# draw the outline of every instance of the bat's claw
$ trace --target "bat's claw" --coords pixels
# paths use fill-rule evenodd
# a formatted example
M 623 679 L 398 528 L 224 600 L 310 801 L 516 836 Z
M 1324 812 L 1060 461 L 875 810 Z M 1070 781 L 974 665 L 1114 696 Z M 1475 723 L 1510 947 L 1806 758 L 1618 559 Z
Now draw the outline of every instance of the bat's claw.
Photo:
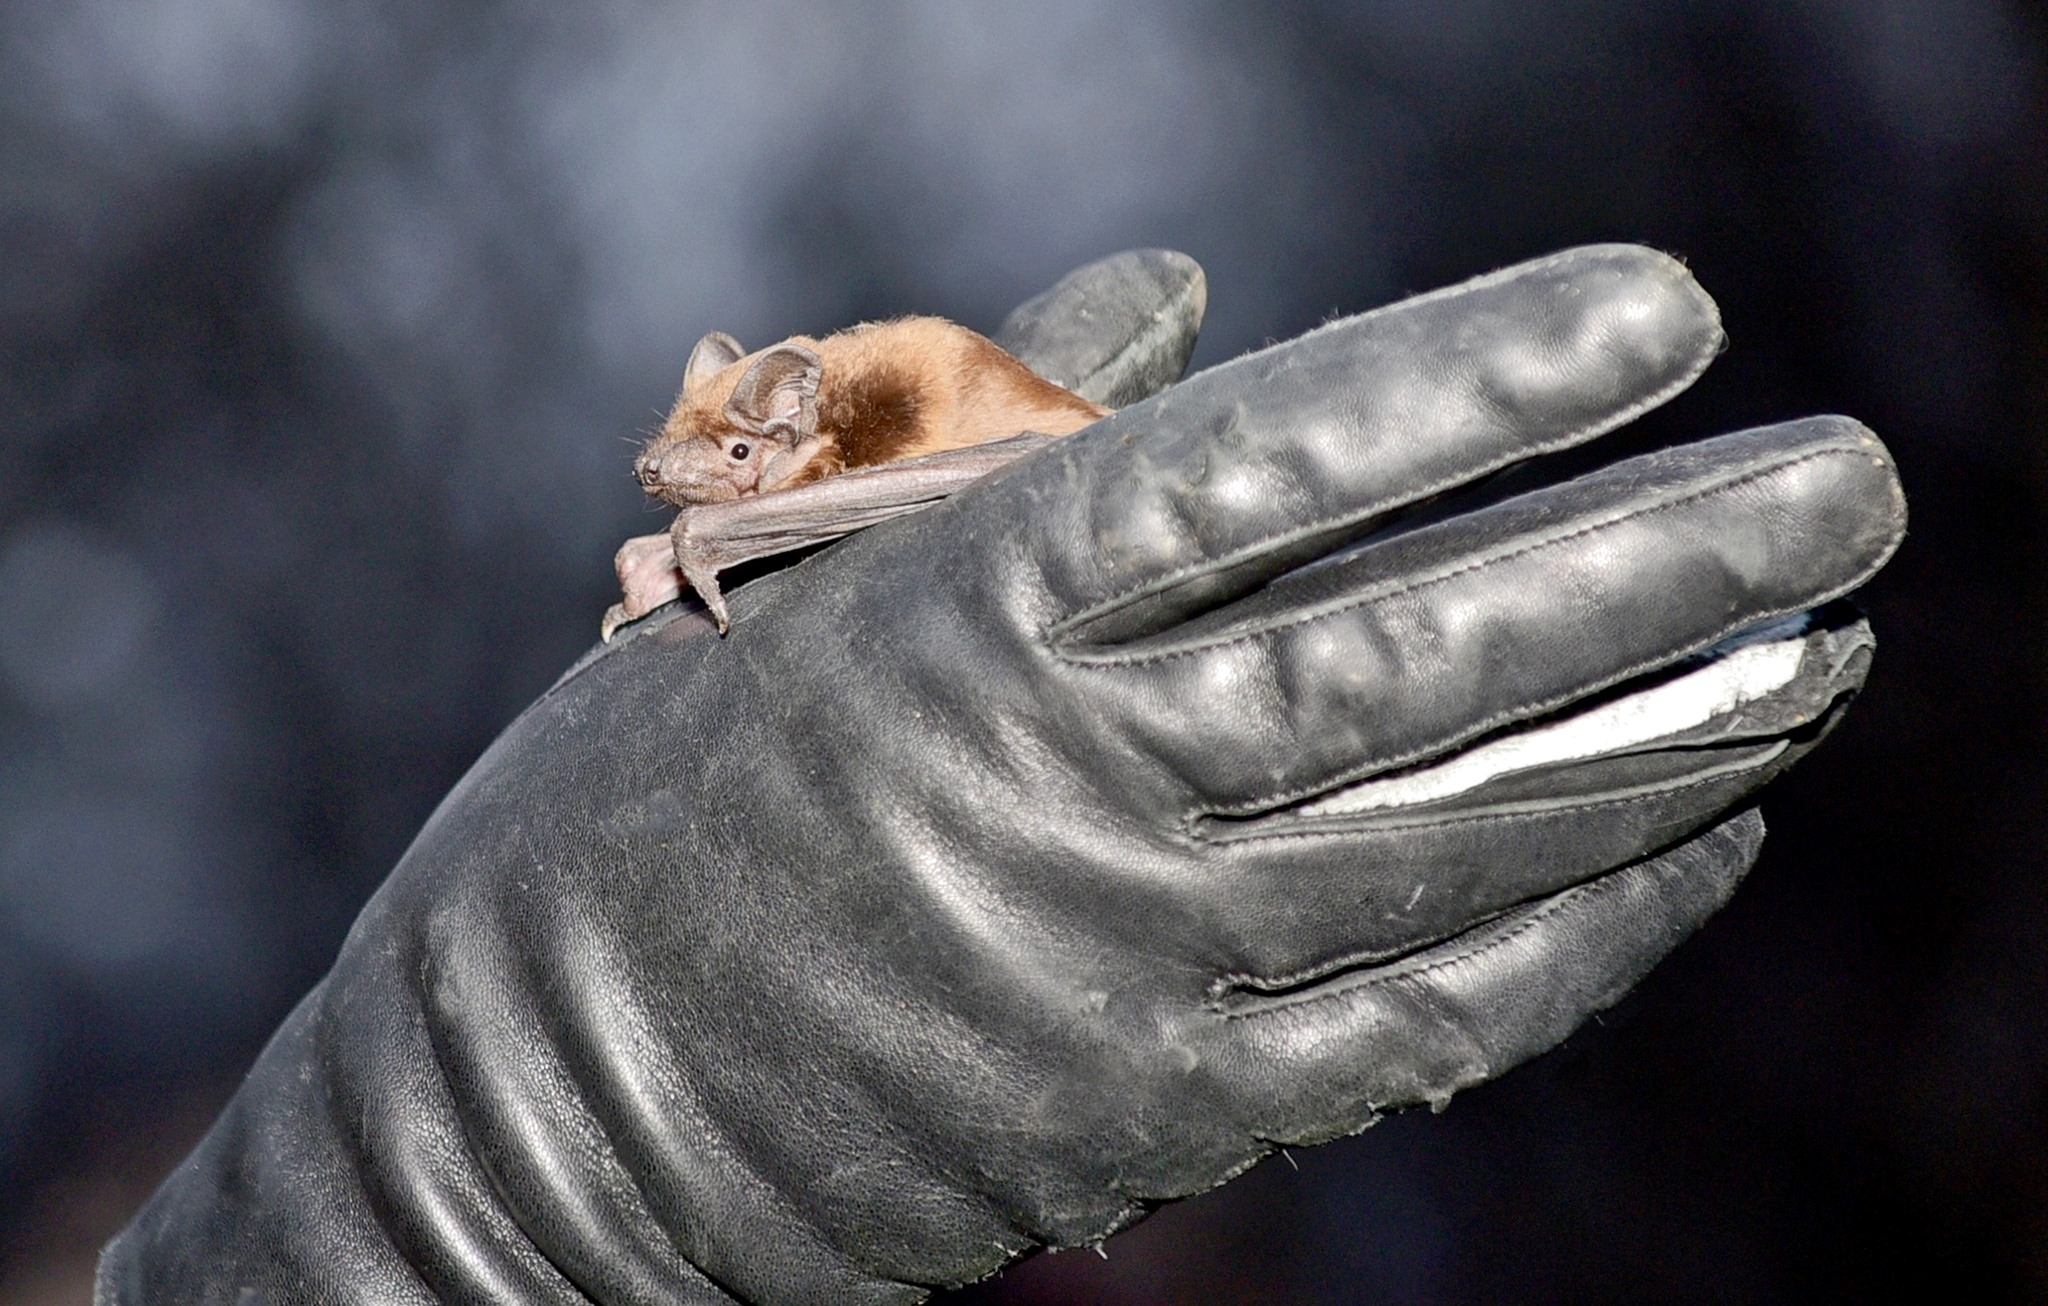
M 600 632 L 602 642 L 609 643 L 613 636 L 620 627 L 636 619 L 628 614 L 623 604 L 614 604 L 605 612 L 601 621 Z
M 715 530 L 707 530 L 706 524 L 718 515 L 698 508 L 680 512 L 671 528 L 669 560 L 681 580 L 697 593 L 715 622 L 721 635 L 729 631 L 730 617 L 717 577 L 720 568 L 759 555 L 724 547 Z M 759 498 L 718 506 L 742 514 L 742 519 L 775 512 L 777 507 Z
M 696 591 L 715 623 L 721 635 L 728 633 L 731 622 L 728 609 L 717 581 L 714 570 L 685 567 L 684 572 L 692 588 Z

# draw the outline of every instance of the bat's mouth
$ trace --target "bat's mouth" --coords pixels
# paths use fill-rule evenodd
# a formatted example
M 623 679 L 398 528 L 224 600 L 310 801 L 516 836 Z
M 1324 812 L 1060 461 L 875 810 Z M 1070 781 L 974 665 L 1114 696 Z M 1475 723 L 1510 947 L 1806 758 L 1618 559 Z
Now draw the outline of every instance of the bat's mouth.
M 742 496 L 743 490 L 729 479 L 713 477 L 691 477 L 671 482 L 666 481 L 649 488 L 649 493 L 674 507 L 685 508 L 732 501 Z

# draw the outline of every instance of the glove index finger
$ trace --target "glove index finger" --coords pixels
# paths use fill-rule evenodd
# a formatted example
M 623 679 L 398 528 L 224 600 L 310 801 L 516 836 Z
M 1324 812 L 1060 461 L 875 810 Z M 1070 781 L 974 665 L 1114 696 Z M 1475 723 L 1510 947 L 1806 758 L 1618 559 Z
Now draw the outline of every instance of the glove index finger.
M 1723 341 L 1717 307 L 1676 259 L 1639 246 L 1607 245 L 1571 250 L 1321 328 L 1300 338 L 1212 368 L 1071 438 L 988 492 L 1032 497 L 1030 550 L 1044 575 L 1059 632 L 1069 641 L 1114 642 L 1160 630 L 1369 532 L 1386 514 L 1536 454 L 1571 446 L 1614 429 L 1686 388 L 1712 360 Z

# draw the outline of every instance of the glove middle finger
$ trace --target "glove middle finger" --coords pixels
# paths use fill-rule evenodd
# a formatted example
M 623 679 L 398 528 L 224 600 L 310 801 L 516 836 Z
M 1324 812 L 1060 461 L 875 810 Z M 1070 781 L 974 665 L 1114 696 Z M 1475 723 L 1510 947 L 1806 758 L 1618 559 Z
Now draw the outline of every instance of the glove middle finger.
M 1070 639 L 1109 643 L 1160 630 L 1372 530 L 1387 514 L 1535 454 L 1577 444 L 1623 424 L 1688 386 L 1711 361 L 1723 339 L 1714 303 L 1676 260 L 1638 246 L 1601 246 L 1572 250 L 1332 325 L 1294 341 L 1213 368 L 1072 438 L 981 491 L 998 514 L 1029 504 L 1022 552 L 1037 571 L 1045 607 L 1036 615 Z

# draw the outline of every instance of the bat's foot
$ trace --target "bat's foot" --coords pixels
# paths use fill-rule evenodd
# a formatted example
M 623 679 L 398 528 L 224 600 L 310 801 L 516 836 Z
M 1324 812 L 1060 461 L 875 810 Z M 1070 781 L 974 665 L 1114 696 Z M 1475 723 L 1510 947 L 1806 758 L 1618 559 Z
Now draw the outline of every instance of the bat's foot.
M 601 634 L 606 643 L 620 626 L 644 616 L 661 606 L 680 597 L 684 577 L 677 564 L 670 535 L 664 533 L 628 539 L 615 554 L 615 570 L 622 589 L 622 601 L 607 611 L 601 623 Z
M 623 597 L 604 614 L 599 631 L 603 640 L 608 643 L 618 629 L 681 597 L 684 586 L 696 590 L 722 634 L 730 627 L 729 613 L 716 578 L 720 555 L 702 548 L 687 527 L 674 532 L 628 539 L 615 556 L 615 567 Z

